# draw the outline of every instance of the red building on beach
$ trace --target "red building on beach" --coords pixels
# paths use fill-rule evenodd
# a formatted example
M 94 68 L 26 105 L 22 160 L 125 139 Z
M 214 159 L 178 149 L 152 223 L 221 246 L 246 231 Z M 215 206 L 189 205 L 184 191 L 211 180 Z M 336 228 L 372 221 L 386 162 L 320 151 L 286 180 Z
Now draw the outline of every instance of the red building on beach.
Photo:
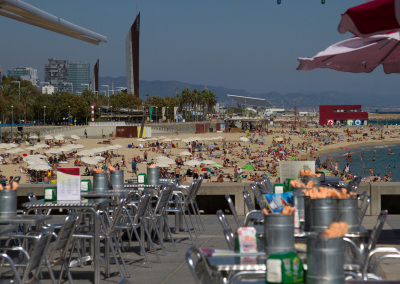
M 328 125 L 326 126 L 341 125 L 345 125 L 349 126 L 356 125 L 354 126 L 364 125 L 368 125 L 368 113 L 361 110 L 361 105 L 321 105 L 319 108 L 319 123 L 321 126 Z

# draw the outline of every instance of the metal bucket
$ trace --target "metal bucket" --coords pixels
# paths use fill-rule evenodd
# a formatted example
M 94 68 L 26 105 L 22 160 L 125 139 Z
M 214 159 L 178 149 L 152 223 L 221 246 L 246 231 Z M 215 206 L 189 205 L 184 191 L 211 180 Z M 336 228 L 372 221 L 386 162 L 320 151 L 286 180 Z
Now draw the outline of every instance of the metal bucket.
M 322 198 L 320 199 L 311 199 L 312 219 L 311 231 L 316 232 L 323 232 L 332 222 L 337 221 L 337 208 L 338 200 L 330 198 Z
M 93 190 L 96 191 L 105 192 L 109 190 L 109 182 L 108 173 L 102 172 L 104 173 L 94 173 L 93 176 Z
M 311 231 L 312 223 L 312 210 L 311 199 L 309 196 L 305 196 L 304 199 L 304 209 L 305 207 L 304 214 L 304 229 L 306 232 L 310 232 Z
M 0 191 L 0 216 L 16 216 L 17 214 L 17 190 L 5 190 L 5 189 Z
M 327 283 L 331 284 L 338 283 L 344 283 L 344 272 L 343 268 L 344 258 L 344 242 L 342 238 L 324 238 L 317 236 L 309 236 L 307 239 L 307 265 L 308 267 L 306 277 L 306 283 Z
M 152 185 L 159 185 L 159 167 L 154 167 L 156 168 L 147 168 L 147 184 Z
M 304 222 L 305 218 L 305 212 L 304 195 L 303 190 L 307 189 L 305 188 L 293 188 L 294 207 L 298 210 L 299 217 L 299 221 L 302 222 Z
M 314 182 L 316 187 L 320 186 L 321 184 L 321 177 L 314 176 L 316 177 L 302 177 L 301 179 L 304 184 L 307 185 L 307 184 L 310 180 Z
M 119 190 L 124 189 L 124 172 L 123 170 L 120 170 L 116 171 L 111 171 L 110 174 L 110 180 L 112 189 L 116 189 Z
M 294 215 L 269 214 L 271 215 L 265 215 L 264 221 L 265 243 L 265 253 L 270 254 L 281 252 L 286 252 L 295 251 L 294 246 Z
M 359 218 L 358 205 L 358 201 L 359 200 L 350 198 L 351 199 L 339 199 L 338 202 L 338 221 L 342 221 L 347 223 L 349 227 L 348 233 L 352 233 L 360 231 L 359 230 Z

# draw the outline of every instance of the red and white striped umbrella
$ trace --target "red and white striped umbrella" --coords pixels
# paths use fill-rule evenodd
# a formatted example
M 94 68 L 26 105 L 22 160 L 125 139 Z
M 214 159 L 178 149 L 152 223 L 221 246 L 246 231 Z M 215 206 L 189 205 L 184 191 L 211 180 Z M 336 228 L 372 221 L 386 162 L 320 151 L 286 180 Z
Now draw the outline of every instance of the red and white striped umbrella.
M 366 38 L 358 37 L 354 37 L 350 39 L 339 42 L 330 46 L 326 50 L 319 52 L 315 57 L 298 58 L 300 64 L 297 70 L 312 70 L 318 68 L 327 68 L 343 72 L 362 73 L 368 73 L 373 71 L 378 66 L 382 64 L 385 74 L 400 73 L 400 35 L 398 31 L 393 33 L 381 35 L 376 35 Z
M 366 37 L 377 34 L 383 34 L 400 29 L 400 0 L 374 0 L 348 9 L 341 17 L 341 21 L 338 27 L 338 32 L 343 33 L 350 32 L 357 36 Z

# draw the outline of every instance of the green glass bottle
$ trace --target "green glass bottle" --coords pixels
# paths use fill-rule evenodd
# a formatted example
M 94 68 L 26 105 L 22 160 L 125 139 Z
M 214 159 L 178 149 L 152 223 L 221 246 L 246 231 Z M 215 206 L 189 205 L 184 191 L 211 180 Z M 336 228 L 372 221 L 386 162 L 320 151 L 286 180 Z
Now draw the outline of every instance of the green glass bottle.
M 267 272 L 266 275 L 266 283 L 283 283 L 287 284 L 294 283 L 300 283 L 304 282 L 304 272 L 302 262 L 298 255 L 294 252 L 286 252 L 284 253 L 280 253 L 272 254 L 267 258 L 266 263 Z

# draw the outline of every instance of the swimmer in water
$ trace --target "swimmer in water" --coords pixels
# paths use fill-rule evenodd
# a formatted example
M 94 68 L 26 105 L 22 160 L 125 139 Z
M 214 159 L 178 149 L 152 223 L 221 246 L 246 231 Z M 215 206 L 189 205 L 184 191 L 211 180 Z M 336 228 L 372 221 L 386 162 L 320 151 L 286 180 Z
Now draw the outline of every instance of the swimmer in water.
M 390 164 L 388 167 L 386 167 L 387 170 L 391 168 Z
M 374 154 L 376 154 L 376 149 L 374 149 Z
M 372 161 L 375 161 L 375 156 L 373 156 Z

